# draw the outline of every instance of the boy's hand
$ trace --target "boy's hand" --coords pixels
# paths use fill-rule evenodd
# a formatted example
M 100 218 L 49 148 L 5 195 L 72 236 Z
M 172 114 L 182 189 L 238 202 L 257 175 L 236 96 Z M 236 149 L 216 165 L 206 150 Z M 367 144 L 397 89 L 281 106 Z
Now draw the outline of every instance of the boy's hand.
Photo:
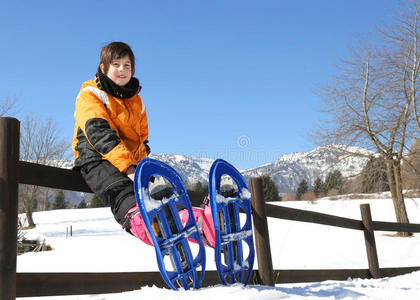
M 134 181 L 135 169 L 137 169 L 133 166 L 131 166 L 127 169 L 126 174 L 132 181 Z

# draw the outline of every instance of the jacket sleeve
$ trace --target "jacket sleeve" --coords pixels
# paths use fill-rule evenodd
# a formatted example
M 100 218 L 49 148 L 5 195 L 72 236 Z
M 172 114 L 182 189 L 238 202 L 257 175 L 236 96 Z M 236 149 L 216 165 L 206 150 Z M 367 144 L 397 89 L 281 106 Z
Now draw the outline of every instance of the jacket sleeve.
M 108 99 L 106 93 L 96 88 L 92 87 L 89 89 L 85 89 L 81 91 L 76 101 L 76 108 L 75 115 L 76 123 L 83 132 L 89 143 L 103 158 L 107 160 L 122 172 L 125 173 L 129 166 L 138 164 L 132 157 L 132 154 L 122 142 L 118 134 L 116 127 L 110 118 L 104 103 Z
M 142 103 L 142 99 L 140 97 L 141 105 L 140 129 L 141 135 L 141 145 L 140 149 L 141 153 L 140 155 L 141 159 L 142 159 L 148 156 L 147 153 L 144 143 L 145 140 L 148 139 L 148 121 L 147 116 L 146 109 L 143 102 Z

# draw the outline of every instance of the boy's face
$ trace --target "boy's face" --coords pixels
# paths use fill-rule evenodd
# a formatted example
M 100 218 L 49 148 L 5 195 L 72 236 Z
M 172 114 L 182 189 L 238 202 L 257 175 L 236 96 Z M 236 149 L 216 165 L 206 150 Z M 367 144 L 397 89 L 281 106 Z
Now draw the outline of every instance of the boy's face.
M 128 55 L 118 59 L 116 59 L 112 60 L 107 73 L 106 75 L 116 84 L 120 86 L 125 86 L 130 80 L 132 76 L 131 66 L 131 62 Z M 104 68 L 103 64 L 100 65 L 102 72 L 104 72 Z

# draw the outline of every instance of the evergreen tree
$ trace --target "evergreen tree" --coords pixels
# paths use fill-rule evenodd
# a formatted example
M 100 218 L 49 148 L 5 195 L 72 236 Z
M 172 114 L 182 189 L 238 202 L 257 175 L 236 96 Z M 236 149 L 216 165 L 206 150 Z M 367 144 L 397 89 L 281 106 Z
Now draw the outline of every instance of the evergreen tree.
M 324 187 L 323 186 L 324 184 L 320 178 L 318 177 L 315 181 L 314 183 L 313 190 L 316 197 L 320 197 L 322 195 Z
M 378 192 L 389 191 L 386 169 L 386 165 L 385 160 L 381 157 L 375 158 L 377 157 L 371 157 L 362 171 L 361 176 L 361 189 L 362 193 L 367 193 Z
M 336 191 L 341 192 L 343 187 L 344 182 L 344 178 L 339 170 L 335 170 L 333 171 L 328 173 L 324 183 L 324 194 L 327 195 L 330 190 L 338 190 Z
M 301 182 L 300 182 L 296 192 L 296 198 L 297 200 L 301 200 L 302 195 L 304 195 L 308 190 L 307 181 L 304 179 L 302 179 Z
M 65 196 L 63 191 L 61 190 L 57 191 L 57 192 L 55 196 L 55 199 L 52 206 L 52 209 L 65 209 L 67 204 L 65 200 Z
M 271 178 L 271 177 L 267 175 L 264 175 L 260 177 L 262 179 L 263 187 L 263 193 L 265 202 L 280 201 L 281 201 L 281 197 L 279 195 L 277 187 L 276 187 L 274 182 Z
M 83 198 L 79 203 L 77 207 L 78 209 L 87 208 L 87 204 L 85 200 Z
M 93 196 L 91 199 L 90 204 L 90 208 L 92 208 L 105 207 L 104 203 L 98 198 L 96 197 L 98 196 L 94 195 Z

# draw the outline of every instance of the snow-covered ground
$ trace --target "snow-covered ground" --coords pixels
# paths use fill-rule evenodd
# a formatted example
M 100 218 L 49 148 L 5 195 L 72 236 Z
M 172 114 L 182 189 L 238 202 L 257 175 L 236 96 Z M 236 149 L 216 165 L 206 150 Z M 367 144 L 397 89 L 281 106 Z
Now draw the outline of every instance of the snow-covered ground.
M 34 217 L 37 227 L 27 232 L 25 237 L 43 239 L 54 248 L 52 252 L 28 253 L 18 257 L 17 268 L 18 272 L 118 272 L 157 271 L 154 249 L 124 232 L 114 220 L 109 208 L 61 210 L 34 213 Z M 420 271 L 402 276 L 375 280 L 349 279 L 345 281 L 327 281 L 319 283 L 284 284 L 273 287 L 235 285 L 227 287 L 219 285 L 198 290 L 175 292 L 167 288 L 141 286 L 135 291 L 116 294 L 20 298 L 19 299 L 148 299 L 215 299 L 219 297 L 244 300 L 251 299 L 406 299 L 420 299 Z M 367 261 L 363 233 L 359 231 L 343 229 L 328 226 L 274 219 L 269 218 L 269 225 L 273 265 L 275 269 L 332 269 L 367 268 Z M 359 204 L 370 203 L 373 219 L 377 221 L 387 221 L 396 222 L 391 199 L 343 200 L 320 200 L 313 204 L 304 201 L 294 202 L 280 202 L 285 206 L 316 211 L 360 220 Z M 375 232 L 380 267 L 420 266 L 420 233 L 410 238 L 391 237 L 389 232 Z M 411 223 L 420 223 L 420 199 L 405 199 Z M 214 254 L 212 249 L 207 249 L 207 270 L 215 270 L 215 265 L 212 258 Z M 73 236 L 66 239 L 66 228 L 72 225 Z

